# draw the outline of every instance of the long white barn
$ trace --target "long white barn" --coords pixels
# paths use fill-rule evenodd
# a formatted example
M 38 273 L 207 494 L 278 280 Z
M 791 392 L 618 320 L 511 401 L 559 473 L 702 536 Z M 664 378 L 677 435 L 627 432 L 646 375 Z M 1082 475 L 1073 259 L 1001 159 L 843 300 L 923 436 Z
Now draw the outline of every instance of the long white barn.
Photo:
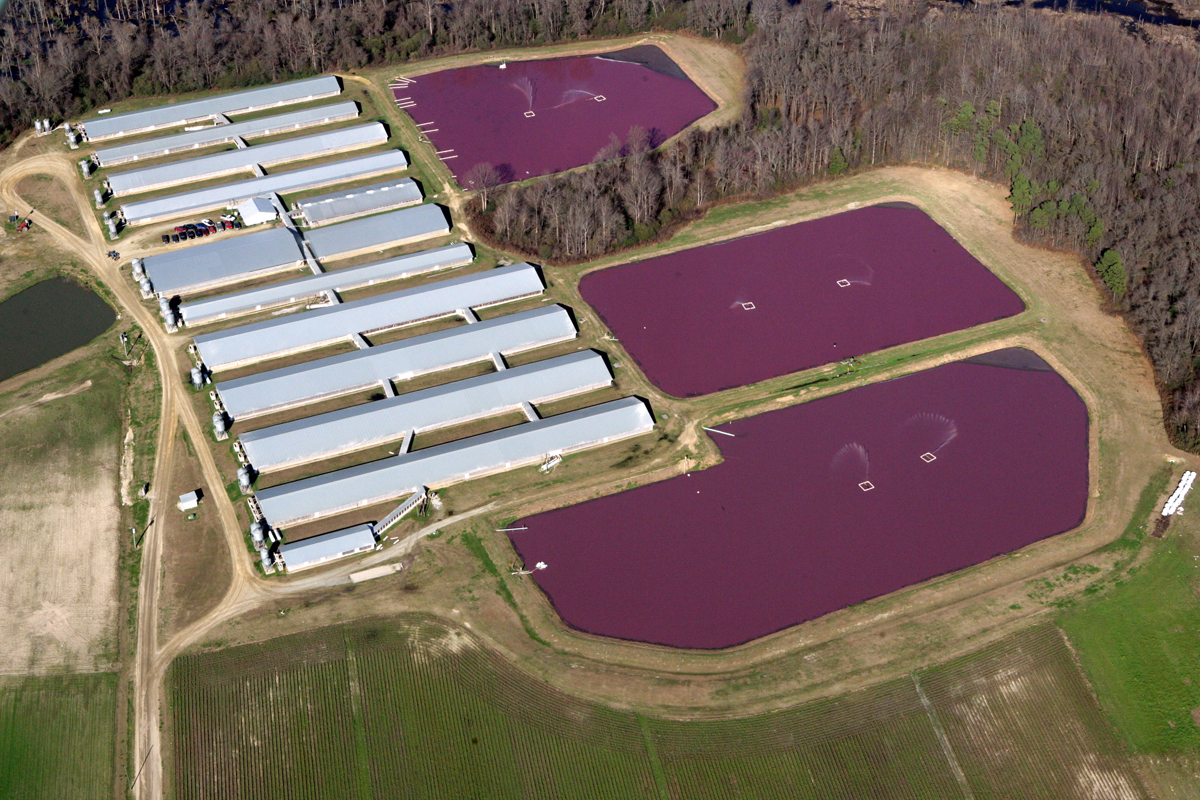
M 652 431 L 655 423 L 647 405 L 638 398 L 630 397 L 575 411 L 387 459 L 265 489 L 255 493 L 264 515 L 271 526 L 283 528 L 391 500 L 416 492 L 423 486 L 434 489 L 475 478 L 544 462 L 547 458 L 619 441 Z
M 269 167 L 289 162 L 322 157 L 351 150 L 385 144 L 388 140 L 387 131 L 380 122 L 365 124 L 218 153 L 108 175 L 107 183 L 115 197 L 161 190 L 183 184 L 205 181 L 239 173 L 250 174 L 254 167 Z
M 536 267 L 522 263 L 282 318 L 265 321 L 195 337 L 195 344 L 205 364 L 212 370 L 230 369 L 346 341 L 352 341 L 355 335 L 367 335 L 539 294 L 545 289 Z
M 96 149 L 95 156 L 98 164 L 104 168 L 137 161 L 162 157 L 178 152 L 201 149 L 234 142 L 239 138 L 263 137 L 357 118 L 360 110 L 355 102 L 342 102 L 229 124 L 216 124 L 196 130 L 120 145 Z
M 227 412 L 234 420 L 250 419 L 373 388 L 385 388 L 388 384 L 492 359 L 494 354 L 504 357 L 576 338 L 577 331 L 569 313 L 561 306 L 553 305 L 502 316 L 481 322 L 401 340 L 354 352 L 319 359 L 218 383 L 216 389 Z
M 80 125 L 89 141 L 97 141 L 143 133 L 211 119 L 227 114 L 248 113 L 264 109 L 305 102 L 338 95 L 342 91 L 337 77 L 328 75 L 164 105 L 136 111 L 100 116 L 82 121 Z
M 260 472 L 265 473 L 325 459 L 402 439 L 408 433 L 416 434 L 522 409 L 525 404 L 540 404 L 610 386 L 613 380 L 603 356 L 587 350 L 340 410 L 251 431 L 239 437 L 251 464 Z
M 232 207 L 248 199 L 273 193 L 286 193 L 357 180 L 407 169 L 408 161 L 400 150 L 382 152 L 331 162 L 191 191 L 123 204 L 121 210 L 127 225 L 141 225 L 215 209 Z

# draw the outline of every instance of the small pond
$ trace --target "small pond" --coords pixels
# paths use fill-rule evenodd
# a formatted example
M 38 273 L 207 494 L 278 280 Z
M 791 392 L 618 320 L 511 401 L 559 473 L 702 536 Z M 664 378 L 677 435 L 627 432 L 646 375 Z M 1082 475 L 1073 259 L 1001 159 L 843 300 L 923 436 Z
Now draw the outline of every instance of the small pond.
M 105 331 L 116 319 L 114 310 L 90 289 L 66 278 L 54 278 L 37 284 L 0 303 L 0 341 L 4 342 L 0 354 L 0 382 L 36 367 L 86 344 Z

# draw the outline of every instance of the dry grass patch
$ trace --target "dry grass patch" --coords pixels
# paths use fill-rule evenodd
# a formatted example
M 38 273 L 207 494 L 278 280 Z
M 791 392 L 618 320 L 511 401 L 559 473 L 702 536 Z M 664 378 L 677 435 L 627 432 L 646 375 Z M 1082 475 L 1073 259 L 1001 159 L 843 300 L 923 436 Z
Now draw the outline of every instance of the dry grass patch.
M 16 187 L 17 193 L 32 205 L 34 209 L 44 214 L 79 236 L 86 236 L 83 220 L 79 213 L 78 208 L 70 191 L 60 180 L 46 175 L 32 175 L 21 180 Z M 11 213 L 23 213 L 20 208 Z

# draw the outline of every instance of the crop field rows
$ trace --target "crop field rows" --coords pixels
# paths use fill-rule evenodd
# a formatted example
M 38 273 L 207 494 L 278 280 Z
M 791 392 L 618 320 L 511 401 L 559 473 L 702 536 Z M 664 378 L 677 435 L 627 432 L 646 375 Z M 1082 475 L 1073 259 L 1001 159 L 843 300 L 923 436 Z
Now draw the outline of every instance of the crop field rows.
M 910 680 L 904 679 L 845 697 L 813 703 L 786 711 L 746 719 L 683 724 L 656 719 L 649 723 L 673 798 L 702 797 L 720 786 L 753 797 L 835 798 L 844 797 L 903 798 L 956 797 L 959 789 Z M 745 742 L 754 742 L 753 752 L 746 751 Z
M 561 695 L 484 648 L 471 634 L 419 617 L 335 627 L 176 661 L 170 679 L 176 798 L 426 798 L 637 797 L 892 798 L 911 800 L 965 797 L 944 746 L 949 746 L 975 798 L 1141 798 L 1143 794 L 1056 628 L 1046 627 L 1016 636 L 964 659 L 860 692 L 758 717 L 691 722 L 641 717 Z
M 1128 800 L 1143 796 L 1139 783 L 1119 750 L 1111 727 L 1092 696 L 1057 629 L 1046 626 L 1020 638 L 1007 641 L 923 674 L 920 679 L 976 797 L 1004 797 L 1015 783 L 1023 787 L 1023 798 L 1101 797 Z
M 0 797 L 33 800 L 40 798 L 71 798 L 75 800 L 112 797 L 116 711 L 117 675 L 105 674 L 67 676 L 0 678 Z

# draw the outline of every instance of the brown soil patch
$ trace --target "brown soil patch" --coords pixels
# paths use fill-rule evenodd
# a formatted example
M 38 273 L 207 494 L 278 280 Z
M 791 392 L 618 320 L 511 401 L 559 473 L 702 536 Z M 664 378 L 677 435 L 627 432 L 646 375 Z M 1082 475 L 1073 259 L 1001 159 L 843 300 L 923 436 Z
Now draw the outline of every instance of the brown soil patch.
M 176 451 L 179 456 L 172 466 L 170 483 L 164 490 L 171 499 L 202 486 L 206 499 L 193 512 L 181 512 L 171 505 L 164 518 L 155 521 L 155 525 L 162 525 L 164 578 L 160 607 L 161 611 L 162 639 L 167 639 L 211 611 L 225 594 L 232 580 L 231 559 L 220 527 L 221 521 L 210 493 L 225 490 L 221 487 L 205 487 L 198 463 L 190 456 L 184 441 L 179 441 Z M 186 518 L 194 513 L 196 518 L 191 521 Z
M 73 451 L 70 445 L 38 453 L 35 462 L 19 457 L 0 460 L 0 550 L 5 553 L 5 591 L 0 603 L 0 672 L 40 671 L 61 666 L 86 671 L 106 666 L 111 658 L 116 624 L 119 514 L 115 489 L 118 455 L 117 442 L 111 441 L 86 454 Z M 4 424 L 11 429 L 36 424 L 31 409 L 8 417 Z
M 16 187 L 17 193 L 32 205 L 35 210 L 49 217 L 78 236 L 85 236 L 84 222 L 72 195 L 68 188 L 58 179 L 43 175 L 31 175 L 20 180 Z M 11 213 L 23 213 L 21 209 Z
M 90 389 L 92 385 L 92 381 L 90 379 L 69 389 L 61 391 L 46 393 L 34 401 L 0 412 L 0 418 L 16 413 L 20 411 L 58 399 L 75 395 Z
M 1156 521 L 1152 533 L 1155 538 L 1162 539 L 1164 536 L 1170 525 L 1171 521 L 1170 517 L 1159 516 Z

